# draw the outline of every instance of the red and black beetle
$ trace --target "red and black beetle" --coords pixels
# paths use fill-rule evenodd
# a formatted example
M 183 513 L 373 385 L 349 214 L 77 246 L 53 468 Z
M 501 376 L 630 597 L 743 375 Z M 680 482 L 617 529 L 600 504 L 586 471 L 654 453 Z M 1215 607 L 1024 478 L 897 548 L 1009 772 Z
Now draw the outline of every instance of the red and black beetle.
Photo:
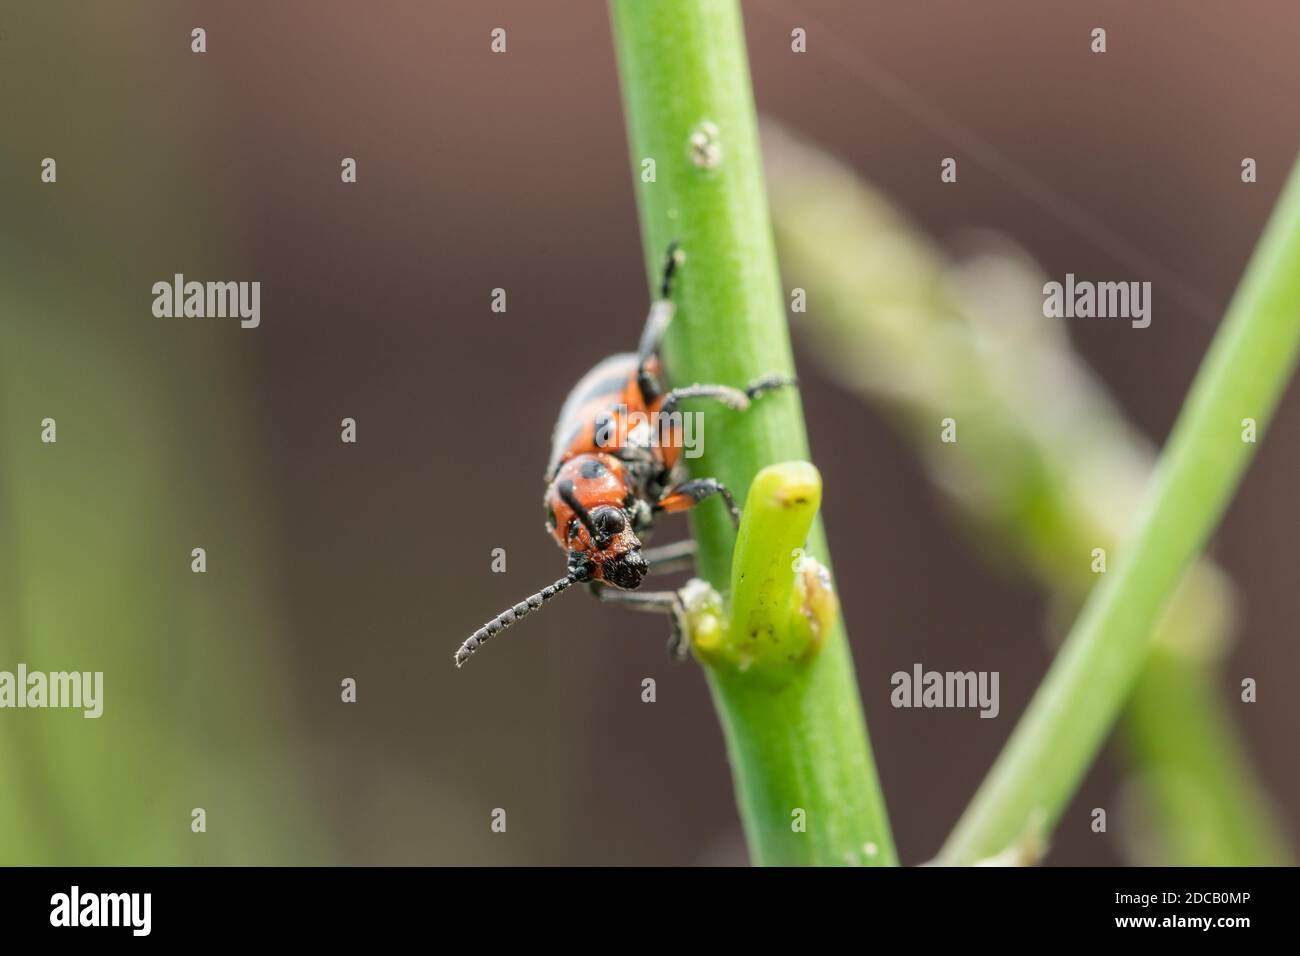
M 676 591 L 637 592 L 647 572 L 679 569 L 693 560 L 692 540 L 656 549 L 642 550 L 659 512 L 682 512 L 712 495 L 720 496 L 737 524 L 740 513 L 729 490 L 714 478 L 683 480 L 680 472 L 681 446 L 674 438 L 681 416 L 674 417 L 681 399 L 708 398 L 740 411 L 747 408 L 755 397 L 766 391 L 795 383 L 789 377 L 767 376 L 742 389 L 724 385 L 698 384 L 672 389 L 663 387 L 659 348 L 674 311 L 671 295 L 674 274 L 685 258 L 675 243 L 669 248 L 662 274 L 659 298 L 652 303 L 638 352 L 613 355 L 600 362 L 577 383 L 564 404 L 554 431 L 544 500 L 547 530 L 568 554 L 567 575 L 493 618 L 466 640 L 454 654 L 458 668 L 488 640 L 575 584 L 587 583 L 599 599 L 673 614 L 673 631 L 669 652 L 680 659 L 686 652 L 682 604 Z M 645 428 L 646 421 L 668 427 Z

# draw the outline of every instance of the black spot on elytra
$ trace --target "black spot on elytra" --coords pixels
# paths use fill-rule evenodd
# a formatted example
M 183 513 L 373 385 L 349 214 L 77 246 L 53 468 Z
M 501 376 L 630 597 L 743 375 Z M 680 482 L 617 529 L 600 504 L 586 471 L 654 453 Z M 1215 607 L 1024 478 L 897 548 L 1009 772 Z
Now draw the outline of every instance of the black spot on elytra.
M 595 458 L 591 458 L 584 461 L 580 470 L 581 477 L 585 479 L 594 479 L 599 478 L 607 474 L 608 470 L 604 464 Z

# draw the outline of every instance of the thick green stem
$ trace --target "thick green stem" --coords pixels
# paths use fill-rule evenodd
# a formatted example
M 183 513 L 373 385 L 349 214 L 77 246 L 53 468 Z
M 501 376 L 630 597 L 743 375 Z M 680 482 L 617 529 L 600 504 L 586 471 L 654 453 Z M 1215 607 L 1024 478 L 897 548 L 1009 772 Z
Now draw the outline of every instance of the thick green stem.
M 998 760 L 943 850 L 944 862 L 965 864 L 996 854 L 1021 837 L 1033 820 L 1051 828 L 1065 807 L 1127 698 L 1149 649 L 1157 620 L 1179 581 L 1216 526 L 1257 445 L 1243 438 L 1243 420 L 1252 419 L 1261 434 L 1293 372 L 1300 339 L 1300 166 L 1292 174 L 1190 392 L 1151 481 L 1133 534 L 1119 553 L 1115 567 L 1090 596 L 1067 641 Z
M 678 240 L 687 257 L 674 295 L 679 309 L 664 346 L 670 378 L 674 383 L 709 382 L 743 385 L 762 375 L 792 372 L 792 362 L 765 196 L 739 5 L 733 0 L 613 0 L 611 6 L 648 269 L 653 277 L 671 240 Z M 742 817 L 756 864 L 896 863 L 871 755 L 847 642 L 838 615 L 818 654 L 790 664 L 783 679 L 719 663 L 706 668 L 728 744 Z M 737 493 L 747 488 L 764 465 L 807 458 L 807 443 L 797 393 L 788 389 L 762 396 L 745 414 L 708 407 L 706 453 L 691 463 L 695 476 L 713 475 Z M 701 575 L 722 592 L 729 584 L 734 535 L 723 509 L 706 502 L 692 517 Z M 814 524 L 806 551 L 826 564 L 826 546 L 819 526 Z

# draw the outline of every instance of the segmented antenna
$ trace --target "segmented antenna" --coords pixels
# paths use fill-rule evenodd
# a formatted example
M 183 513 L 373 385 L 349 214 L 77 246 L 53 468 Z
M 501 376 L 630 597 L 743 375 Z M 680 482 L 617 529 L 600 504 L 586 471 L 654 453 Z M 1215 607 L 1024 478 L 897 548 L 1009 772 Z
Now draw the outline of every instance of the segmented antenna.
M 580 580 L 576 575 L 570 574 L 498 615 L 478 630 L 459 647 L 455 654 L 455 661 L 457 668 L 461 668 L 474 652 L 491 638 L 541 606 L 555 596 Z

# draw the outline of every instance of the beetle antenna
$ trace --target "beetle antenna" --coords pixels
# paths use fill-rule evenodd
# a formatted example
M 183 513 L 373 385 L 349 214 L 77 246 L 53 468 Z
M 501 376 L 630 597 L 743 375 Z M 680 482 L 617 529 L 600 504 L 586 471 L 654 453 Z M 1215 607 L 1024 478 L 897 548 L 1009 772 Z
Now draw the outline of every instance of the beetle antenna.
M 561 498 L 573 511 L 588 532 L 593 542 L 600 546 L 605 539 L 597 530 L 589 513 L 578 499 L 572 481 L 564 481 L 559 484 L 558 491 Z
M 472 654 L 489 639 L 538 608 L 555 596 L 581 580 L 578 575 L 571 573 L 498 615 L 479 629 L 461 645 L 455 653 L 455 661 L 457 668 L 462 667 Z

